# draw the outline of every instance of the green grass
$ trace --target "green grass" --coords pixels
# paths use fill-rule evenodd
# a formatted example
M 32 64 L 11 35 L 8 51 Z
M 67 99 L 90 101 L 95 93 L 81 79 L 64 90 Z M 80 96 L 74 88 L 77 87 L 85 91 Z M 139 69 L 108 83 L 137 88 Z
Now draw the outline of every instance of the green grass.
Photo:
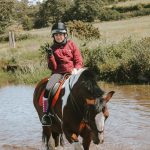
M 124 7 L 129 6 L 133 6 L 139 4 L 149 4 L 150 2 L 149 0 L 131 0 L 124 2 L 120 2 L 114 5 L 115 6 L 119 6 L 123 7 L 124 5 Z
M 141 40 L 141 39 L 146 37 L 150 37 L 150 16 L 146 16 L 144 17 L 139 17 L 125 20 L 117 21 L 105 22 L 95 23 L 94 26 L 98 27 L 100 31 L 101 35 L 101 39 L 93 40 L 80 40 L 74 37 L 73 40 L 79 47 L 82 51 L 86 50 L 91 51 L 97 51 L 93 56 L 91 56 L 93 60 L 97 60 L 97 64 L 99 64 L 99 67 L 103 70 L 104 76 L 108 71 L 110 67 L 112 77 L 114 73 L 120 65 L 120 60 L 119 62 L 113 54 L 122 55 L 122 61 L 126 62 L 125 61 L 129 60 L 132 55 L 130 53 L 136 42 Z M 45 77 L 50 75 L 50 72 L 47 67 L 47 59 L 42 56 L 39 50 L 41 45 L 43 45 L 47 42 L 51 43 L 52 39 L 50 33 L 50 28 L 45 28 L 41 29 L 28 31 L 22 31 L 21 34 L 29 34 L 33 36 L 33 38 L 25 39 L 27 40 L 16 41 L 16 48 L 14 49 L 9 47 L 9 42 L 0 43 L 0 84 L 15 83 L 19 83 L 32 84 L 36 83 L 41 79 Z M 11 72 L 6 72 L 1 69 L 7 65 L 16 64 L 20 66 L 20 67 L 15 73 Z M 139 54 L 140 56 L 140 50 L 143 49 L 142 51 L 146 50 L 145 52 L 146 56 L 142 56 L 144 57 L 149 56 L 147 47 L 149 47 L 149 45 L 142 47 L 142 43 L 141 45 L 137 45 L 134 49 L 140 47 Z M 99 60 L 103 56 L 107 62 L 103 63 Z M 129 40 L 132 39 L 132 44 L 123 41 Z M 127 50 L 124 54 L 122 50 Z M 96 57 L 97 55 L 99 52 L 99 57 Z M 89 59 L 85 58 L 85 62 Z M 124 62 L 124 67 L 126 67 L 125 64 Z
M 99 28 L 100 32 L 102 36 L 102 39 L 108 43 L 117 42 L 125 38 L 130 37 L 134 38 L 135 39 L 139 39 L 145 37 L 149 37 L 150 35 L 150 16 L 146 16 L 142 17 L 137 17 L 125 20 L 115 21 L 107 22 L 95 23 L 94 26 Z

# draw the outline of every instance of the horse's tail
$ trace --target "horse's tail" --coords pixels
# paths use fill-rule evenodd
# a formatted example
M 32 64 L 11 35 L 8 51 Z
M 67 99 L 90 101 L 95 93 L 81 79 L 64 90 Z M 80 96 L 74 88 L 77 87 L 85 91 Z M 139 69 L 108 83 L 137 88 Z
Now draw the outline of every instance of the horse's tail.
M 43 133 L 42 136 L 42 141 L 45 145 L 47 149 L 48 150 L 49 150 L 48 138 L 47 138 L 46 134 Z
M 42 142 L 45 143 L 46 143 L 47 139 L 46 133 L 45 135 L 43 131 L 42 136 Z
M 41 80 L 36 86 L 34 91 L 33 98 L 35 100 L 40 100 L 38 98 L 41 90 L 44 89 L 48 81 L 48 78 L 45 78 Z
M 49 127 L 43 127 L 42 137 L 42 141 L 45 145 L 47 149 L 48 150 L 49 150 L 50 146 L 49 143 L 50 135 L 51 137 L 51 132 L 49 131 L 51 131 Z
M 45 90 L 45 87 L 48 81 L 48 78 L 46 78 L 42 80 L 36 85 L 33 95 L 33 102 L 34 106 L 37 111 L 40 118 L 41 118 L 42 112 L 42 108 L 39 103 L 40 101 L 40 97 L 43 90 L 44 88 Z

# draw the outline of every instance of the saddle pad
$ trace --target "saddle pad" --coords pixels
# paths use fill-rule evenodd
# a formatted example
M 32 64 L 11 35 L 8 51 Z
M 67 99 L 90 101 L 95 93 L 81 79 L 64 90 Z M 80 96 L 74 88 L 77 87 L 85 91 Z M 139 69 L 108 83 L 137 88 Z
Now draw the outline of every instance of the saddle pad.
M 52 100 L 52 105 L 50 106 L 54 107 L 56 103 L 60 93 L 62 86 L 62 84 L 60 84 Z M 43 106 L 43 98 L 45 90 L 44 88 L 43 91 L 41 93 L 39 100 L 39 106 Z
M 58 99 L 60 92 L 62 88 L 62 86 L 65 81 L 69 76 L 69 74 L 65 74 L 67 75 L 64 75 L 63 79 L 62 79 L 57 83 L 54 85 L 53 89 L 51 95 L 52 93 L 52 97 L 49 98 L 52 98 L 52 102 L 51 107 L 54 107 Z M 39 106 L 43 106 L 43 98 L 45 90 L 44 88 L 43 91 L 41 93 L 39 100 Z

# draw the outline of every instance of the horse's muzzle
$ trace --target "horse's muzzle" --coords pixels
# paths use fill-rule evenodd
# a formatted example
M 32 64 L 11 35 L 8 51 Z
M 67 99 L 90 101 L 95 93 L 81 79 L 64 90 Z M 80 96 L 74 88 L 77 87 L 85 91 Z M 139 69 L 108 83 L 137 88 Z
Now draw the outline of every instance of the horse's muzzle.
M 94 140 L 93 138 L 93 143 L 98 145 L 100 142 L 101 141 L 97 138 L 95 138 Z
M 93 136 L 93 143 L 96 144 L 102 144 L 104 141 L 104 132 L 102 131 L 103 132 L 98 132 L 98 134 L 95 133 Z

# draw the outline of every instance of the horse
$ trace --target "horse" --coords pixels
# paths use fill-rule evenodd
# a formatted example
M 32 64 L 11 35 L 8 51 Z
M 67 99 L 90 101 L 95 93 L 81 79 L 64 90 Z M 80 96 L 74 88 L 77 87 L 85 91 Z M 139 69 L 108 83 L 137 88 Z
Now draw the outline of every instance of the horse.
M 58 145 L 64 146 L 63 135 L 64 134 L 69 143 L 74 145 L 75 150 L 89 150 L 90 144 L 92 140 L 94 144 L 104 143 L 104 126 L 105 122 L 109 115 L 107 107 L 107 103 L 111 98 L 115 91 L 111 91 L 105 95 L 103 90 L 98 86 L 96 78 L 94 71 L 89 68 L 82 68 L 75 74 L 71 75 L 67 78 L 62 86 L 58 99 L 52 109 L 52 126 L 43 126 L 43 140 L 45 143 L 47 150 L 50 150 L 49 140 L 52 134 L 55 143 L 55 147 L 60 146 Z M 43 115 L 42 106 L 39 105 L 40 98 L 45 87 L 48 79 L 47 78 L 40 81 L 36 87 L 34 93 L 33 100 L 34 106 L 38 114 L 40 121 Z M 80 144 L 79 135 L 82 139 L 82 144 Z

